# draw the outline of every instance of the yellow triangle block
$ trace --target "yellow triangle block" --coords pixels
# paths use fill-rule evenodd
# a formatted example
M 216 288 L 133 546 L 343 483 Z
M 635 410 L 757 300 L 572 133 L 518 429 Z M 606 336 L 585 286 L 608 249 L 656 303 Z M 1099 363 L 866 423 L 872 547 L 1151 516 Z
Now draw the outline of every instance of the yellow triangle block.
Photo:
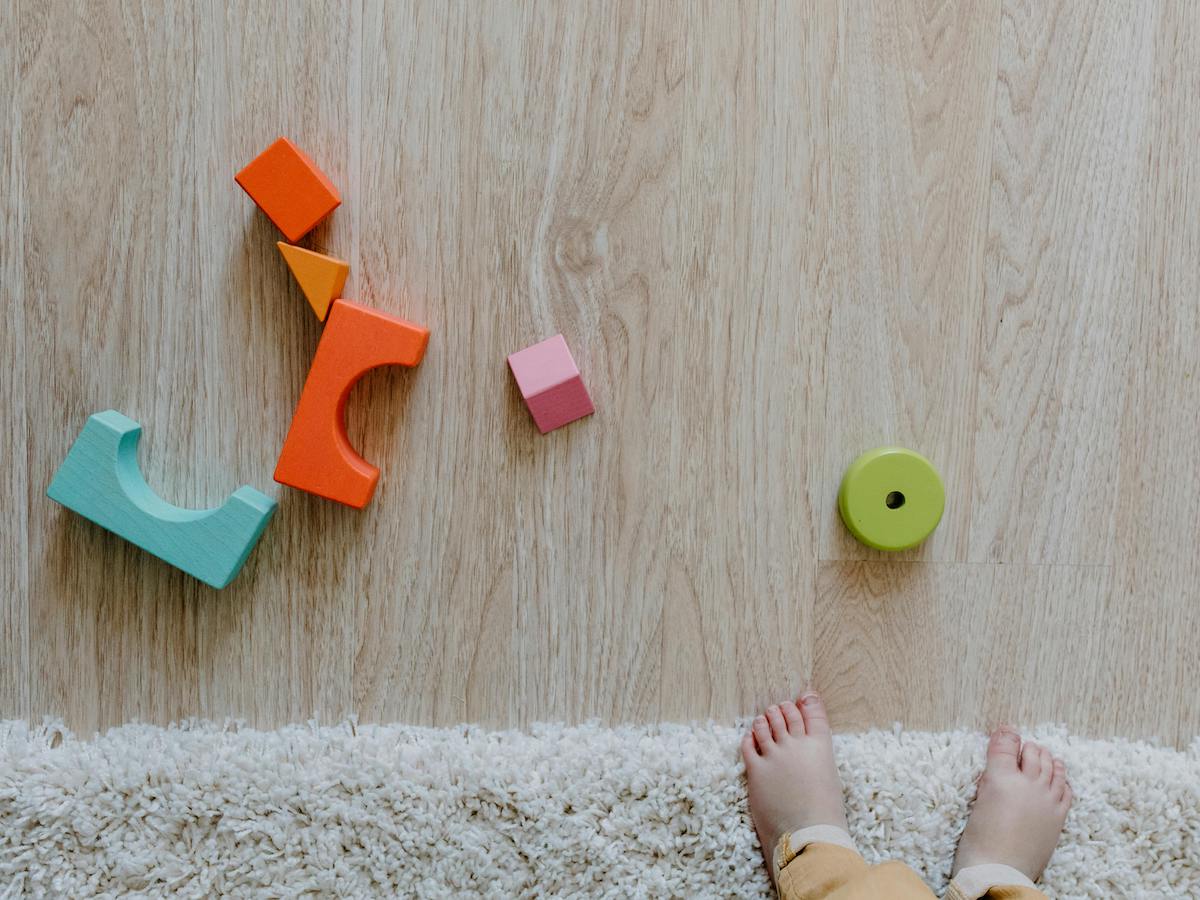
M 276 243 L 300 287 L 319 319 L 324 321 L 333 300 L 341 296 L 349 271 L 349 264 L 344 261 L 282 242 Z

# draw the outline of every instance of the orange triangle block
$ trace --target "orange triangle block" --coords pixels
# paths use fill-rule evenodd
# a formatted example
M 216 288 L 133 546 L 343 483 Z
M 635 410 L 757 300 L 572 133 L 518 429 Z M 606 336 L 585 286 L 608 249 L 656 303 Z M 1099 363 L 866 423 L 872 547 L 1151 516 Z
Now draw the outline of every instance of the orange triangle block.
M 349 264 L 344 261 L 282 242 L 277 242 L 277 246 L 318 318 L 324 322 L 333 300 L 340 298 L 349 272 Z

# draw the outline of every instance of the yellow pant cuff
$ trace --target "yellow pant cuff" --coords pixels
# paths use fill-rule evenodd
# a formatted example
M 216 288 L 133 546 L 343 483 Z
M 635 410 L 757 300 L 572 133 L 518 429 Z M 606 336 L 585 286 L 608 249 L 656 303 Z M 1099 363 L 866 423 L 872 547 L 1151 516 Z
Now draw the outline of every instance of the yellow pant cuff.
M 983 864 L 962 869 L 955 876 L 946 895 L 945 900 L 977 900 L 993 889 L 1004 886 L 1021 887 L 1037 889 L 1034 882 L 1015 868 L 1001 864 Z
M 849 833 L 844 828 L 828 825 L 818 825 L 783 834 L 774 850 L 773 859 L 775 876 L 810 844 L 823 843 L 843 847 L 857 853 L 857 849 Z

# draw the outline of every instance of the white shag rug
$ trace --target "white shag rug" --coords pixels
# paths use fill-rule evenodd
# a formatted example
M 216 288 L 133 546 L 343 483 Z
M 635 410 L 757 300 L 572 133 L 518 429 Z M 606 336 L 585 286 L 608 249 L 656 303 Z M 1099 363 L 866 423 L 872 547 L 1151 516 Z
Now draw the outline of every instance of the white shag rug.
M 198 723 L 165 729 L 131 724 L 84 742 L 57 726 L 0 722 L 0 897 L 42 896 L 425 897 L 763 897 L 771 894 L 747 811 L 738 729 L 709 725 L 605 728 L 543 725 L 524 733 L 394 726 L 295 726 L 268 732 Z M 1077 797 L 1062 841 L 1044 878 L 1049 895 L 1060 898 L 1200 898 L 1200 738 L 1186 753 L 1138 742 L 1081 740 L 1045 726 L 1030 733 L 1067 761 Z M 837 746 L 853 834 L 868 860 L 901 859 L 913 866 L 940 895 L 983 760 L 983 736 L 962 732 L 935 734 L 897 731 L 838 736 Z

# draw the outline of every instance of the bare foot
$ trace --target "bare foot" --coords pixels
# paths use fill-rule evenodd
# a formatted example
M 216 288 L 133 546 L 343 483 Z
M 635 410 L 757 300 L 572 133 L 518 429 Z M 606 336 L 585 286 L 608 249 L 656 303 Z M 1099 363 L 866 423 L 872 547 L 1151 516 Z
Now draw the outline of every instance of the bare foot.
M 1073 795 L 1067 780 L 1065 765 L 1047 750 L 1031 742 L 1022 743 L 1020 736 L 1012 729 L 1001 727 L 992 734 L 988 747 L 986 769 L 979 782 L 976 796 L 966 828 L 959 842 L 953 871 L 987 863 L 1009 864 L 1036 882 L 1049 860 L 1060 836 Z
M 814 693 L 808 693 L 798 704 L 790 701 L 769 708 L 754 720 L 751 730 L 743 739 L 741 747 L 747 771 L 751 814 L 770 870 L 770 861 L 776 845 L 783 834 L 814 825 L 832 825 L 845 829 L 847 825 L 841 784 L 834 760 L 831 731 L 823 701 Z

